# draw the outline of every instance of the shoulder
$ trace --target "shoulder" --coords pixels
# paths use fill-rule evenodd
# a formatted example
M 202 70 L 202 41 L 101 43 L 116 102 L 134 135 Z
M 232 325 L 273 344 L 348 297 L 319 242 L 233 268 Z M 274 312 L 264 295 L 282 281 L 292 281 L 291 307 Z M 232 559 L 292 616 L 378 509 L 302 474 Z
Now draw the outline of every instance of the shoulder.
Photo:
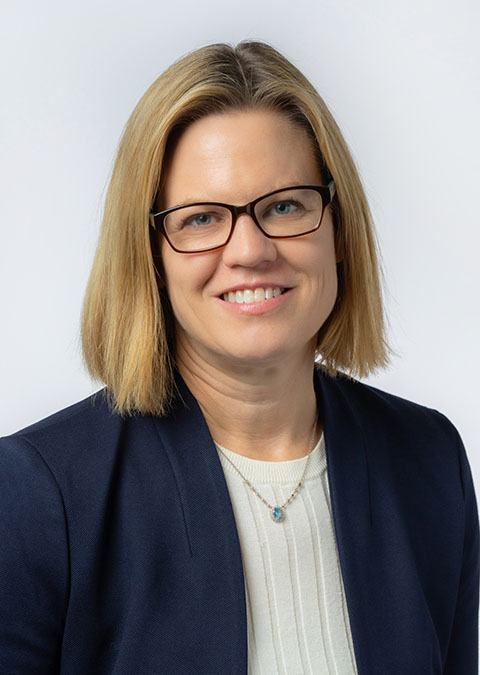
M 107 393 L 104 389 L 91 396 L 8 436 L 0 438 L 0 481 L 9 479 L 11 475 L 29 474 L 34 476 L 40 471 L 51 478 L 65 496 L 83 493 L 101 492 L 106 485 L 117 480 L 133 466 L 143 466 L 158 459 L 164 454 L 158 450 L 164 444 L 167 427 L 178 426 L 178 420 L 173 414 L 161 419 L 148 414 L 123 416 L 113 411 Z M 188 426 L 189 413 L 181 421 L 184 428 Z
M 52 475 L 57 482 L 61 483 L 61 478 L 69 467 L 78 467 L 83 463 L 90 464 L 90 469 L 105 460 L 113 451 L 122 432 L 124 420 L 111 411 L 103 389 L 97 393 L 11 435 L 0 438 L 0 467 L 4 474 L 9 471 L 38 472 L 40 467 Z
M 356 436 L 365 449 L 372 472 L 378 470 L 379 475 L 389 475 L 395 480 L 412 486 L 423 477 L 429 477 L 429 481 L 437 481 L 439 485 L 452 484 L 452 479 L 462 493 L 466 482 L 471 482 L 471 474 L 464 446 L 456 428 L 448 418 L 439 411 L 384 391 L 370 385 L 342 376 L 332 378 L 320 372 L 317 376 L 317 388 L 321 395 L 326 417 L 334 425 L 349 425 L 351 437 Z
M 451 421 L 443 414 L 437 410 L 380 389 L 341 374 L 336 377 L 331 377 L 319 371 L 317 376 L 322 392 L 324 404 L 339 408 L 343 407 L 348 409 L 355 419 L 365 428 L 380 433 L 418 435 L 429 437 L 443 436 L 450 440 L 457 439 L 458 433 Z
M 88 429 L 90 431 L 105 425 L 109 426 L 116 416 L 112 413 L 107 400 L 106 390 L 102 389 L 90 396 L 14 433 L 8 438 L 32 440 L 43 438 L 53 435 L 69 433 L 75 434 L 79 431 Z
M 342 442 L 338 446 L 351 465 L 360 466 L 356 453 L 363 458 L 362 468 L 368 477 L 371 504 L 381 504 L 380 510 L 393 503 L 401 506 L 403 515 L 409 514 L 412 529 L 423 521 L 425 533 L 435 523 L 441 523 L 443 530 L 439 535 L 446 537 L 447 522 L 451 541 L 462 531 L 478 547 L 478 519 L 474 483 L 466 451 L 458 431 L 448 418 L 438 411 L 381 390 L 375 387 L 341 376 L 334 378 L 319 373 L 317 381 L 326 411 L 327 433 L 329 420 L 333 428 L 332 440 L 340 438 Z

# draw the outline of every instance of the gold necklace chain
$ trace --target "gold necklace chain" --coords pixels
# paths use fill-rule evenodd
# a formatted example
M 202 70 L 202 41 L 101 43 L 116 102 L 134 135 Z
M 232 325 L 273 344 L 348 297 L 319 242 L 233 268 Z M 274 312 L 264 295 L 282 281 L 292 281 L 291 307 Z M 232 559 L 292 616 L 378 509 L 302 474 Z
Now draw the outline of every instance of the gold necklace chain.
M 236 466 L 217 444 L 217 446 L 222 455 L 228 461 L 245 483 L 252 491 L 269 509 L 271 518 L 275 522 L 280 522 L 285 519 L 286 512 L 286 508 L 298 493 L 302 485 L 305 474 L 312 449 L 313 449 L 317 426 L 316 422 L 315 422 L 307 456 L 307 458 L 300 480 L 292 493 L 284 503 L 280 506 L 274 506 L 268 503 L 258 492 L 250 482 L 240 471 Z

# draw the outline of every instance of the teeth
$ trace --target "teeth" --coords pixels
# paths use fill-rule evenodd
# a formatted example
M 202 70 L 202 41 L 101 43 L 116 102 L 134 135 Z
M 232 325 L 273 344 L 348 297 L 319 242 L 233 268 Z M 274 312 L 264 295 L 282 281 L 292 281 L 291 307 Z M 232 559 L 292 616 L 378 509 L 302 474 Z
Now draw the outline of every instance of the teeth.
M 253 303 L 254 301 L 254 292 L 251 290 L 247 290 L 243 291 L 243 302 L 249 304 Z M 239 292 L 237 290 L 237 303 L 238 301 L 238 294 Z
M 223 300 L 229 302 L 241 304 L 243 303 L 250 304 L 257 302 L 261 302 L 278 296 L 282 293 L 284 289 L 279 287 L 273 287 L 264 288 L 260 287 L 253 290 L 252 289 L 248 289 L 232 291 L 223 294 Z

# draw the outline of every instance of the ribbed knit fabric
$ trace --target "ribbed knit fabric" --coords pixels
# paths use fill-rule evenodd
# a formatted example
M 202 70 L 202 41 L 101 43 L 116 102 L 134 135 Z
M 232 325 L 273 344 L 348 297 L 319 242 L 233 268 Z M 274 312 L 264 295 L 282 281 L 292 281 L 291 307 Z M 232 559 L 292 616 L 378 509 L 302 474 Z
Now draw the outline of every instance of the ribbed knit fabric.
M 279 462 L 260 461 L 247 458 L 217 445 L 232 503 L 242 551 L 247 603 L 249 675 L 348 675 L 357 674 L 347 609 L 332 520 L 323 434 L 318 444 L 311 452 L 303 487 L 287 507 L 283 522 L 274 522 L 269 515 L 269 510 L 242 480 L 225 456 L 233 463 L 271 505 L 282 505 L 297 486 L 307 458 Z

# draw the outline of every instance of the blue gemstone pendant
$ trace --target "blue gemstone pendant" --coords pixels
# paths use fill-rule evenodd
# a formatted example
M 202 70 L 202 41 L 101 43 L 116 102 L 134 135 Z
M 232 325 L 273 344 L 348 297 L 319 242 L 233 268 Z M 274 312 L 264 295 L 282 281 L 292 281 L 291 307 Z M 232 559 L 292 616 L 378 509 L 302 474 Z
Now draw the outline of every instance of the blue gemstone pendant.
M 284 509 L 280 507 L 276 506 L 270 512 L 271 517 L 275 522 L 279 522 L 282 521 L 285 515 Z

